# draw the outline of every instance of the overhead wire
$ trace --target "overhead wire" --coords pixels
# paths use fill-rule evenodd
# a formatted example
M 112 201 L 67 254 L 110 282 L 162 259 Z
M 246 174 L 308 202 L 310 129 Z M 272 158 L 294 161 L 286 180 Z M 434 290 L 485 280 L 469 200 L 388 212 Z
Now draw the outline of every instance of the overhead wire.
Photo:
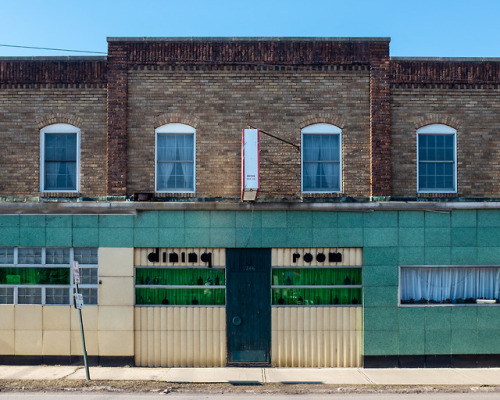
M 46 47 L 24 46 L 19 45 L 1 44 L 0 43 L 0 47 L 19 48 L 23 49 L 42 50 L 57 51 L 68 52 L 94 54 L 103 54 L 107 55 L 107 52 L 93 51 L 80 50 L 70 49 L 50 48 Z

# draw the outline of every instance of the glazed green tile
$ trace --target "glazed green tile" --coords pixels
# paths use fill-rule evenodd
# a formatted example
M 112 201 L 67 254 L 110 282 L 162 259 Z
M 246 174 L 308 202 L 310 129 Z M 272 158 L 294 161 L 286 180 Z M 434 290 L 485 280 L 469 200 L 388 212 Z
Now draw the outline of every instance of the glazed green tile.
M 477 306 L 477 311 L 478 329 L 495 329 L 500 330 L 500 306 L 492 305 L 484 305 L 480 306 Z
M 399 355 L 417 355 L 424 354 L 425 346 L 425 331 L 419 327 L 415 327 L 414 329 L 406 330 L 407 329 L 398 331 Z
M 20 216 L 18 215 L 2 215 L 4 216 L 0 216 L 0 227 L 16 227 L 20 226 Z
M 500 228 L 487 228 L 481 227 L 477 229 L 478 246 L 485 247 L 500 247 Z
M 424 350 L 425 354 L 451 354 L 451 329 L 443 330 L 437 330 L 425 330 L 425 346 Z
M 338 225 L 338 212 L 314 211 L 316 212 L 312 212 L 313 222 L 313 226 L 317 228 L 336 228 Z
M 97 227 L 89 228 L 83 227 L 78 228 L 73 228 L 73 247 L 99 247 L 99 230 Z
M 159 225 L 159 212 L 155 211 L 141 211 L 135 216 L 134 221 L 134 228 L 157 228 Z
M 210 211 L 210 228 L 235 228 L 236 224 L 235 219 L 236 221 L 236 216 L 234 211 Z
M 135 227 L 133 231 L 134 241 L 134 247 L 159 247 L 159 228 L 139 228 Z
M 478 343 L 477 354 L 498 354 L 500 346 L 500 330 L 490 329 L 483 330 L 478 330 Z
M 424 227 L 425 225 L 425 213 L 422 211 L 399 211 L 399 227 L 411 228 Z
M 184 216 L 185 220 L 185 224 L 186 228 L 210 228 L 210 212 L 200 211 L 186 211 Z
M 473 247 L 451 247 L 451 264 L 456 265 L 474 265 L 478 263 L 477 248 Z
M 398 285 L 398 266 L 375 266 L 363 267 L 363 286 L 385 286 L 392 285 L 390 286 Z
M 398 290 L 398 286 L 368 286 L 364 288 L 364 304 L 373 307 L 393 307 L 397 306 L 398 302 L 397 296 Z
M 262 229 L 262 247 L 288 247 L 287 238 L 287 230 L 279 228 L 269 228 L 265 229 Z
M 471 329 L 464 328 L 460 329 L 452 330 L 451 335 L 451 350 L 452 354 L 477 354 L 478 348 L 478 335 L 476 329 Z
M 398 211 L 376 211 L 369 213 L 364 213 L 364 226 L 370 228 L 394 228 L 398 226 Z
M 31 227 L 20 227 L 19 232 L 19 246 L 30 246 L 45 247 L 45 227 L 41 228 Z
M 116 228 L 100 227 L 99 230 L 99 245 L 102 247 L 133 247 L 133 229 L 129 228 Z
M 308 211 L 287 211 L 287 227 L 292 228 L 311 228 L 313 225 L 313 217 L 312 212 Z
M 364 309 L 364 330 L 383 330 L 392 329 L 398 326 L 398 311 L 397 307 L 369 307 Z
M 363 228 L 338 228 L 338 247 L 362 247 L 364 242 L 363 241 Z
M 392 265 L 396 266 L 398 263 L 398 247 L 367 247 L 363 249 L 363 266 L 388 265 Z
M 477 223 L 477 217 L 476 210 L 453 210 L 452 212 L 451 221 L 452 227 L 476 227 Z
M 500 210 L 477 210 L 477 213 L 478 227 L 500 227 Z
M 498 264 L 500 259 L 500 248 L 498 247 L 479 247 L 477 248 L 478 256 L 478 263 L 479 265 Z
M 99 224 L 99 216 L 97 215 L 76 215 L 74 216 L 73 217 L 73 225 L 71 225 L 75 228 L 98 228 Z
M 184 236 L 185 240 L 185 246 L 190 247 L 210 247 L 210 228 L 185 228 Z
M 399 228 L 399 245 L 404 247 L 409 246 L 407 247 L 415 246 L 417 247 L 424 246 L 424 228 Z
M 134 220 L 135 216 L 131 215 L 99 215 L 99 228 L 133 228 L 134 224 Z
M 46 227 L 46 247 L 71 247 L 73 243 L 72 238 L 72 227 L 56 228 L 50 228 Z
M 287 246 L 296 247 L 313 247 L 313 228 L 288 228 L 286 232 L 287 240 Z
M 287 211 L 262 211 L 262 228 L 286 228 L 287 224 Z
M 20 229 L 19 227 L 11 226 L 0 226 L 0 236 L 2 239 L 2 246 L 19 246 L 20 240 Z
M 185 225 L 185 211 L 159 211 L 159 226 L 169 228 L 183 228 Z
M 73 219 L 71 215 L 47 215 L 46 218 L 46 227 L 49 228 L 71 228 L 73 223 Z
M 399 330 L 423 330 L 425 326 L 425 307 L 411 306 L 405 307 L 399 307 Z
M 312 232 L 313 238 L 313 247 L 334 247 L 338 246 L 338 230 L 335 226 L 334 228 L 313 228 Z
M 364 222 L 363 213 L 357 212 L 338 212 L 338 228 L 364 228 Z
M 158 247 L 186 247 L 185 240 L 185 232 L 184 228 L 160 228 L 158 236 Z M 208 247 L 208 238 L 206 238 L 207 242 L 202 242 L 207 244 L 204 245 Z M 203 229 L 206 233 L 208 236 L 208 229 Z M 202 245 L 192 245 L 192 247 L 200 246 Z M 198 231 L 195 228 L 194 231 Z
M 464 227 L 458 227 L 451 230 L 452 245 L 460 247 L 475 246 L 477 245 L 477 232 L 476 228 Z
M 451 246 L 451 230 L 448 228 L 425 228 L 425 245 L 428 246 L 438 247 L 443 246 Z
M 364 355 L 392 355 L 397 354 L 399 349 L 398 340 L 398 332 L 394 330 L 389 329 L 387 330 L 364 330 Z
M 262 217 L 261 212 L 257 211 L 236 211 L 235 214 L 235 223 L 237 228 L 256 228 L 260 229 L 262 226 Z
M 235 246 L 243 248 L 260 247 L 262 246 L 262 230 L 259 228 L 254 229 L 244 228 L 236 228 Z
M 440 330 L 447 330 L 451 329 L 451 309 L 454 307 L 448 306 L 429 306 L 425 308 L 425 330 L 431 330 L 435 329 Z
M 425 261 L 425 247 L 399 247 L 399 265 L 423 265 Z
M 478 320 L 477 311 L 478 307 L 474 306 L 460 306 L 452 307 L 451 312 L 451 327 L 453 330 L 468 329 L 477 329 L 477 324 Z
M 46 222 L 46 217 L 43 215 L 21 215 L 19 216 L 20 220 L 20 226 L 23 227 L 36 227 L 41 228 L 41 227 L 45 228 Z
M 442 212 L 425 212 L 425 227 L 427 228 L 431 227 L 436 228 L 449 228 L 451 223 L 451 212 L 446 211 Z
M 451 247 L 425 247 L 425 257 L 424 261 L 425 265 L 447 265 L 451 264 Z
M 364 245 L 371 247 L 392 247 L 398 245 L 398 228 L 364 228 Z
M 209 232 L 210 238 L 210 247 L 235 247 L 235 227 L 231 228 L 210 228 Z

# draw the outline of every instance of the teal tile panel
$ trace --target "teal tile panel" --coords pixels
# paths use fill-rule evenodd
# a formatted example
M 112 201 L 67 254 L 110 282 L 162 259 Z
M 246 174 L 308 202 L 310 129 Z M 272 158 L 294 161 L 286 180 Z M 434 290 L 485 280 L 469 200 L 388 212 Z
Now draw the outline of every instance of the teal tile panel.
M 327 212 L 319 211 L 312 213 L 313 219 L 313 226 L 316 228 L 336 228 L 338 225 L 338 212 Z
M 73 224 L 73 217 L 70 215 L 47 215 L 46 218 L 46 224 L 47 228 L 71 228 Z
M 399 307 L 399 330 L 424 330 L 425 324 L 425 307 L 419 307 L 410 306 L 406 307 Z
M 0 217 L 0 227 L 16 227 L 20 226 L 20 216 L 18 215 L 3 215 L 1 216 Z
M 456 228 L 457 227 L 471 227 L 475 228 L 477 225 L 477 214 L 476 210 L 453 210 L 452 212 L 451 221 L 452 227 Z
M 399 227 L 410 228 L 423 228 L 425 225 L 425 213 L 422 211 L 399 211 Z
M 414 246 L 417 247 L 424 246 L 424 228 L 399 228 L 399 246 L 410 247 Z
M 364 228 L 364 245 L 371 247 L 392 247 L 398 245 L 398 228 Z
M 437 330 L 425 330 L 425 348 L 424 350 L 425 354 L 430 354 L 435 355 L 442 354 L 451 354 L 451 329 L 443 330 Z
M 398 285 L 398 266 L 376 266 L 365 266 L 363 269 L 363 284 L 366 288 L 366 286 L 393 286 Z
M 236 228 L 236 232 L 235 245 L 238 249 L 239 247 L 244 248 L 249 248 L 262 247 L 262 230 L 259 228 L 249 229 L 251 228 Z
M 477 213 L 478 227 L 500 227 L 500 210 L 477 210 Z
M 159 212 L 155 211 L 140 211 L 134 218 L 134 228 L 157 228 L 159 225 Z
M 425 331 L 419 327 L 415 327 L 415 329 L 407 330 L 399 330 L 398 335 L 399 350 L 398 354 L 403 355 L 417 355 L 424 354 L 425 348 Z
M 478 246 L 485 247 L 500 247 L 500 228 L 493 228 L 489 227 L 485 228 L 481 227 L 477 229 Z
M 263 211 L 261 215 L 262 215 L 262 228 L 287 228 L 287 211 Z
M 99 216 L 97 215 L 74 215 L 73 218 L 72 226 L 75 228 L 98 228 L 99 224 Z
M 474 265 L 478 264 L 477 247 L 451 247 L 451 264 L 456 265 Z
M 50 247 L 70 247 L 73 245 L 72 234 L 72 227 L 56 228 L 52 228 L 46 227 L 46 242 L 45 246 Z
M 159 226 L 169 228 L 184 228 L 185 222 L 185 211 L 159 211 Z
M 500 256 L 500 248 L 498 247 L 479 247 L 477 248 L 478 256 L 478 264 L 481 265 L 487 265 L 491 264 L 495 265 L 499 264 Z
M 425 265 L 451 265 L 451 247 L 425 247 Z
M 397 354 L 399 349 L 398 340 L 398 331 L 394 330 L 364 330 L 364 355 L 370 356 L 373 355 L 392 355 Z
M 236 228 L 256 228 L 260 229 L 262 226 L 262 216 L 261 212 L 257 211 L 236 211 L 235 214 L 235 223 Z
M 376 307 L 393 307 L 397 306 L 398 302 L 398 286 L 364 286 L 364 302 L 365 306 Z
M 399 247 L 399 265 L 423 265 L 425 262 L 425 247 Z
M 236 243 L 235 236 L 235 227 L 231 228 L 211 228 L 209 233 L 210 237 L 210 247 L 227 247 L 234 248 Z
M 78 228 L 73 228 L 73 247 L 99 247 L 99 229 L 96 227 L 80 227 Z
M 493 329 L 500 330 L 500 306 L 492 305 L 483 305 L 481 306 L 477 306 L 477 310 L 478 328 L 480 330 Z
M 376 211 L 369 213 L 363 213 L 364 219 L 364 227 L 371 228 L 394 228 L 398 226 L 398 211 Z
M 397 307 L 369 307 L 364 309 L 364 330 L 382 330 L 393 329 L 397 327 L 398 321 L 398 311 Z
M 349 212 L 338 212 L 338 228 L 364 228 L 364 220 L 363 213 Z
M 451 237 L 453 246 L 465 247 L 470 246 L 477 246 L 477 229 L 474 227 L 456 227 L 451 230 Z
M 294 247 L 313 247 L 313 228 L 288 228 L 286 231 L 287 242 L 287 246 Z
M 19 226 L 0 226 L 0 230 L 1 246 L 19 246 L 20 244 L 20 230 Z
M 210 212 L 200 211 L 186 211 L 184 216 L 185 222 L 185 228 L 210 228 Z
M 425 308 L 425 327 L 426 331 L 435 329 L 440 330 L 451 330 L 451 312 L 452 306 L 430 306 Z
M 160 247 L 186 247 L 185 240 L 185 230 L 182 228 L 159 228 L 158 245 Z M 208 236 L 208 229 L 204 229 L 204 230 Z M 195 232 L 198 230 L 194 229 L 193 231 Z M 208 240 L 205 238 L 201 240 Z M 209 246 L 206 243 L 205 246 Z M 194 245 L 190 247 L 195 247 Z M 205 243 L 205 241 L 202 242 Z
M 99 247 L 133 247 L 133 229 L 126 227 L 111 228 L 105 227 L 101 227 L 99 230 Z
M 45 247 L 45 226 L 41 227 L 25 227 L 21 226 L 19 230 L 19 245 L 21 246 L 28 247 L 32 246 L 37 247 Z
M 23 227 L 34 227 L 41 228 L 41 227 L 45 228 L 46 222 L 46 217 L 43 215 L 21 215 L 19 216 L 20 220 L 20 226 Z
M 99 228 L 133 228 L 134 224 L 134 220 L 135 216 L 131 215 L 99 215 Z
M 234 211 L 210 211 L 210 228 L 235 228 L 236 224 L 236 216 Z
M 437 228 L 449 228 L 451 223 L 451 212 L 445 211 L 441 212 L 425 212 L 425 227 L 428 228 L 432 227 Z
M 448 228 L 425 228 L 425 246 L 439 247 L 444 246 L 451 246 L 451 230 Z
M 210 247 L 210 228 L 185 228 L 185 247 Z
M 478 318 L 477 311 L 479 307 L 473 306 L 457 306 L 451 308 L 451 326 L 452 330 L 457 331 L 464 329 L 473 329 L 477 330 L 477 326 Z
M 313 247 L 333 247 L 338 246 L 338 230 L 336 227 L 328 228 L 318 228 L 314 227 L 312 231 L 313 239 Z
M 287 227 L 292 228 L 311 228 L 313 225 L 313 213 L 309 211 L 287 211 Z
M 478 354 L 478 334 L 476 329 L 468 329 L 467 328 L 463 329 L 451 330 L 451 354 Z
M 388 265 L 398 265 L 398 247 L 367 247 L 363 249 L 363 266 Z
M 137 227 L 133 229 L 134 243 L 134 247 L 159 247 L 159 228 L 145 228 Z
M 486 330 L 478 330 L 478 341 L 477 354 L 500 354 L 500 330 L 496 329 L 488 329 Z
M 288 247 L 287 236 L 287 229 L 275 228 L 267 228 L 262 230 L 262 247 Z
M 363 236 L 363 228 L 338 228 L 338 247 L 362 247 L 364 243 Z

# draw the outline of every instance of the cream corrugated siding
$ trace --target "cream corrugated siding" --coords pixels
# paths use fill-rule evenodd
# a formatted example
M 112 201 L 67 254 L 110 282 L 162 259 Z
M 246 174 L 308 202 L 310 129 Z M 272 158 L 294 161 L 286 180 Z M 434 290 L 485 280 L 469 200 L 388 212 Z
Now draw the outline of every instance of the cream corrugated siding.
M 362 366 L 362 307 L 272 307 L 272 364 L 276 367 L 358 367 Z
M 226 320 L 224 307 L 135 307 L 135 362 L 137 366 L 162 367 L 221 367 L 226 365 Z
M 152 263 L 148 259 L 148 254 L 156 251 L 156 248 L 136 248 L 134 254 L 134 266 L 141 266 L 160 267 L 165 266 L 174 267 L 195 266 L 206 267 L 206 263 L 201 261 L 201 255 L 204 253 L 212 253 L 212 267 L 225 267 L 226 262 L 225 257 L 225 249 L 221 248 L 159 248 L 159 262 Z M 197 262 L 193 263 L 188 262 L 188 253 L 193 253 L 197 254 Z M 169 254 L 175 252 L 179 257 L 178 262 L 172 263 L 169 260 Z M 163 253 L 166 252 L 166 261 L 163 263 Z M 182 263 L 182 253 L 184 253 L 185 261 Z

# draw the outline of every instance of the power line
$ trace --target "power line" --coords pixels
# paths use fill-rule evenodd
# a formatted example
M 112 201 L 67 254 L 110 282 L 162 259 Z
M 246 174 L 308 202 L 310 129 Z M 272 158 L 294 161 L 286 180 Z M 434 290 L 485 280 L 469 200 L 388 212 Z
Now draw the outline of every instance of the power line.
M 18 45 L 0 44 L 0 47 L 19 48 L 25 49 L 46 50 L 55 51 L 72 52 L 81 53 L 102 54 L 107 54 L 106 52 L 92 51 L 76 50 L 68 49 L 50 48 L 40 47 L 22 46 Z

